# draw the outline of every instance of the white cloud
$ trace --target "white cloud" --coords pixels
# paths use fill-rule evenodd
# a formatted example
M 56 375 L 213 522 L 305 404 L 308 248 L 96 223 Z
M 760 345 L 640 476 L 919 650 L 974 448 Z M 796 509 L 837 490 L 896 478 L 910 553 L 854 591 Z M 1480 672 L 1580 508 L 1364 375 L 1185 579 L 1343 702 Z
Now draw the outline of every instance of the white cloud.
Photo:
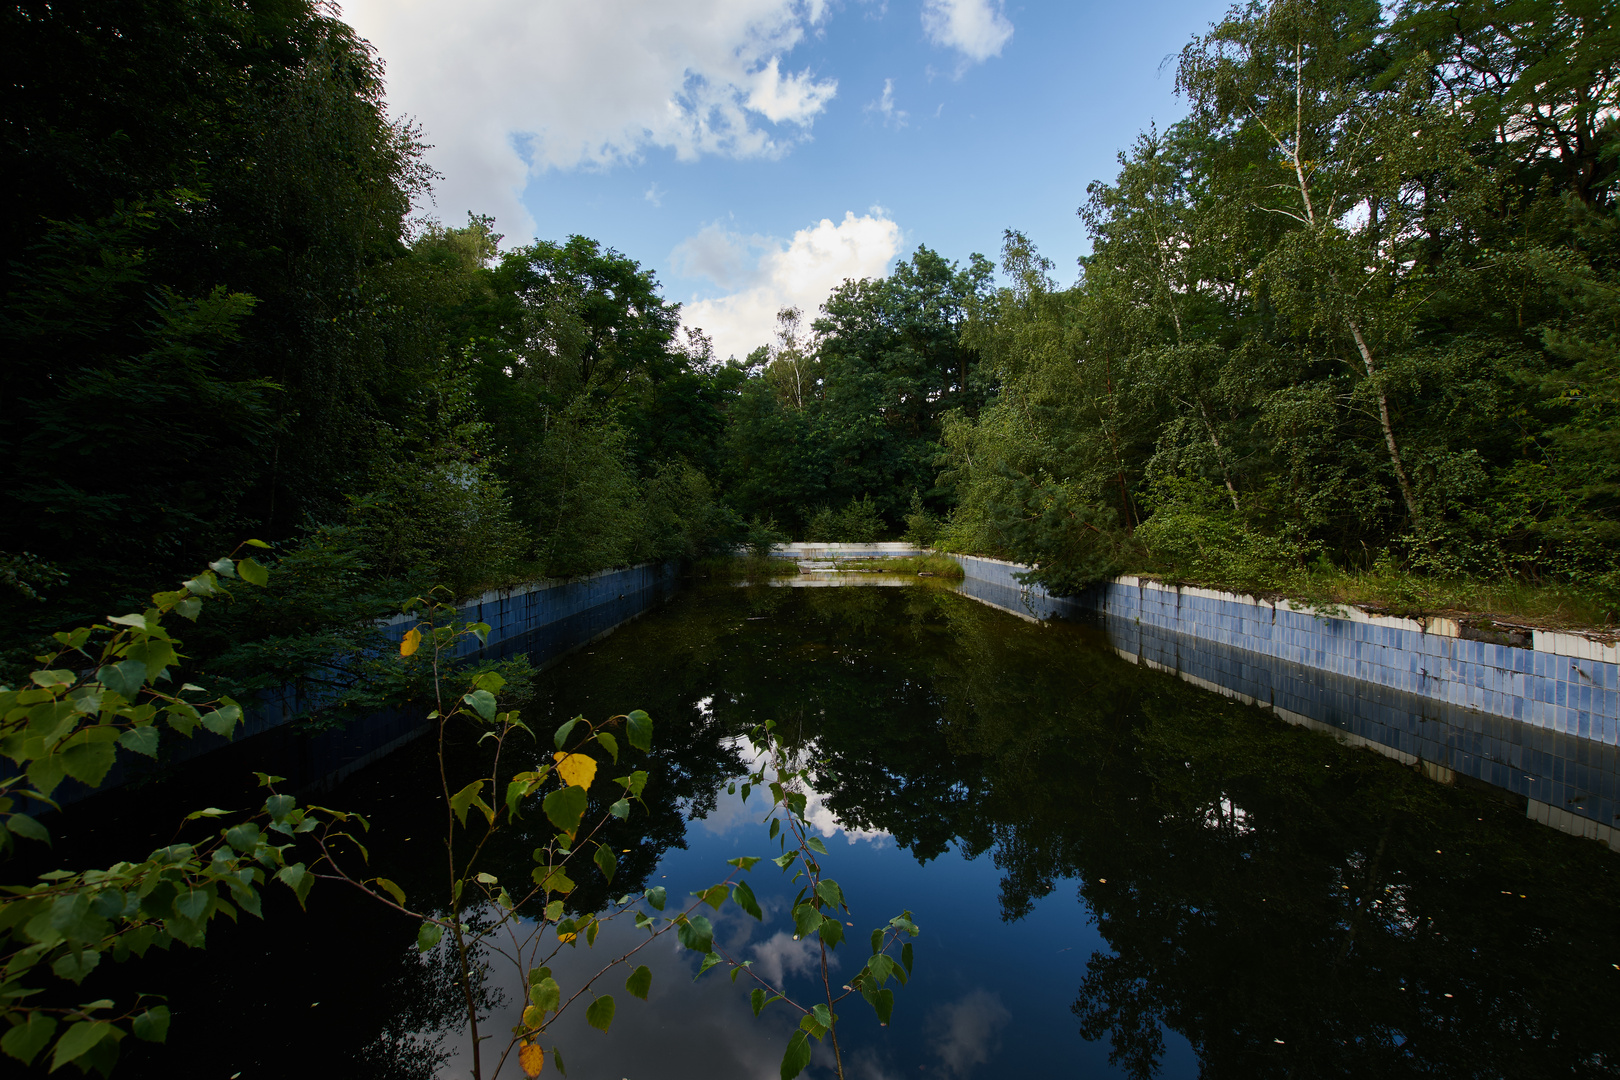
M 662 196 L 667 193 L 661 189 L 655 180 L 643 195 L 644 199 L 649 202 L 655 207 L 662 207 Z
M 865 106 L 866 113 L 879 113 L 885 126 L 897 129 L 906 126 L 909 113 L 896 108 L 894 99 L 892 78 L 886 78 L 880 99 Z
M 878 207 L 859 217 L 848 211 L 840 223 L 824 218 L 815 226 L 797 231 L 789 243 L 729 232 L 713 225 L 679 245 L 671 257 L 680 273 L 704 276 L 732 292 L 724 296 L 687 303 L 683 309 L 683 321 L 690 327 L 699 327 L 713 339 L 717 357 L 742 357 L 757 347 L 774 341 L 777 313 L 782 307 L 797 306 L 811 319 L 834 288 L 845 280 L 883 276 L 900 249 L 901 229 Z
M 802 139 L 836 92 L 837 82 L 808 70 L 782 72 L 783 59 L 827 14 L 822 0 L 397 0 L 347 0 L 343 16 L 377 48 L 386 65 L 389 107 L 420 122 L 431 149 L 427 160 L 445 176 L 436 187 L 436 212 L 453 224 L 468 210 L 495 214 L 504 233 L 521 242 L 534 225 L 518 199 L 531 176 L 548 170 L 611 166 L 636 159 L 648 148 L 667 148 L 683 161 L 709 154 L 742 158 L 780 156 Z
M 930 41 L 937 45 L 958 50 L 967 62 L 982 62 L 999 54 L 1006 43 L 1012 37 L 1014 28 L 1003 14 L 1001 0 L 923 0 L 922 22 Z
M 761 977 L 770 983 L 780 986 L 787 974 L 805 975 L 819 969 L 820 952 L 810 939 L 796 940 L 788 931 L 778 931 L 771 938 L 752 947 L 756 967 Z
M 931 1017 L 930 1028 L 936 1039 L 932 1052 L 941 1059 L 945 1072 L 954 1078 L 967 1077 L 977 1065 L 987 1064 L 999 1043 L 1000 1031 L 1012 1017 L 996 995 L 983 989 L 974 989 L 955 1002 L 937 1008 Z

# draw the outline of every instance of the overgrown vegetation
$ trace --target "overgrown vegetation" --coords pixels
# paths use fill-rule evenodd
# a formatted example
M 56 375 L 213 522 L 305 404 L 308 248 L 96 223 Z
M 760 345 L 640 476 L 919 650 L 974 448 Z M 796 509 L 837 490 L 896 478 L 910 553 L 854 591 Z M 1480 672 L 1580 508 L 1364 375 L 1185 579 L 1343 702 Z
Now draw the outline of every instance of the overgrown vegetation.
M 1144 134 L 1125 155 L 1115 183 L 1093 185 L 1081 213 L 1095 242 L 1076 285 L 1062 289 L 1027 237 L 1009 231 L 1002 259 L 1009 284 L 972 306 L 963 342 L 980 349 L 1000 391 L 980 416 L 948 419 L 946 482 L 959 498 L 945 543 L 1038 564 L 1039 579 L 1064 591 L 1124 568 L 1265 591 L 1404 575 L 1411 591 L 1470 598 L 1455 582 L 1541 585 L 1567 599 L 1564 613 L 1610 623 L 1620 603 L 1615 430 L 1617 291 L 1615 182 L 1620 48 L 1607 13 L 1580 4 L 1415 0 L 1399 5 L 1283 0 L 1242 5 L 1182 51 L 1177 84 L 1192 108 L 1186 121 Z

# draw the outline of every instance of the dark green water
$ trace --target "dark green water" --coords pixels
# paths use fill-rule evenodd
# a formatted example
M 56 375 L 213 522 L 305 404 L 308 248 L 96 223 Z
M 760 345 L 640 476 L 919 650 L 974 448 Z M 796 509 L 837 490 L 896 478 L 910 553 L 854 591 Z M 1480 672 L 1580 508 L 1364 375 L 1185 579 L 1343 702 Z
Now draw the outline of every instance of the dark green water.
M 662 883 L 676 896 L 720 879 L 734 854 L 775 854 L 763 830 L 724 787 L 742 765 L 733 737 L 770 717 L 824 760 L 813 816 L 828 837 L 827 872 L 842 882 L 860 932 L 909 907 L 920 925 L 914 984 L 899 993 L 893 1026 L 881 1030 L 862 1006 L 841 1027 L 850 1077 L 1547 1077 L 1620 1075 L 1620 858 L 1525 820 L 1522 806 L 1493 792 L 1442 787 L 1399 765 L 1119 660 L 1093 628 L 1028 622 L 938 588 L 721 589 L 689 592 L 548 671 L 526 715 L 554 720 L 646 708 L 658 724 L 647 817 L 615 837 L 623 853 L 613 894 Z M 416 958 L 413 924 L 324 883 L 313 891 L 309 917 L 278 896 L 265 920 L 213 931 L 206 952 L 180 952 L 93 976 L 85 997 L 136 986 L 169 994 L 175 1017 L 169 1048 L 131 1047 L 119 1076 L 462 1076 L 465 1042 L 452 985 L 439 965 Z M 775 1077 L 789 1015 L 751 1016 L 744 993 L 711 974 L 694 986 L 695 956 L 658 943 L 652 1001 L 621 1000 L 611 1037 L 586 1028 L 580 1015 L 554 1028 L 573 1078 Z M 321 801 L 371 814 L 373 864 L 416 896 L 439 891 L 441 808 L 426 739 L 361 773 Z M 808 991 L 806 958 L 789 934 L 787 882 L 766 864 L 753 872 L 767 923 L 731 914 L 716 925 L 730 947 Z M 146 839 L 110 822 L 101 799 L 64 823 L 63 861 L 81 862 Z M 496 873 L 526 880 L 536 836 L 515 838 L 493 854 Z M 485 988 L 494 1029 L 514 1024 L 519 1000 L 498 974 Z M 190 807 L 200 792 L 169 787 L 140 794 L 157 816 Z M 564 985 L 597 958 L 581 948 L 557 969 Z M 606 931 L 597 954 L 634 937 L 629 927 Z

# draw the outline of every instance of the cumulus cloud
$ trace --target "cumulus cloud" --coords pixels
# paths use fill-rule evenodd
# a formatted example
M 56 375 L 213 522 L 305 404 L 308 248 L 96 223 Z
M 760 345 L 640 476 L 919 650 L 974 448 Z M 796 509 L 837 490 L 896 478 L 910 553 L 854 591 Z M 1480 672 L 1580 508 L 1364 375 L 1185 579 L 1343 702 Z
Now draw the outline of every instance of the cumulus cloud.
M 999 1046 L 1001 1030 L 1012 1017 L 996 995 L 982 989 L 975 989 L 954 1002 L 936 1009 L 929 1025 L 936 1038 L 932 1050 L 940 1059 L 945 1072 L 952 1077 L 961 1078 L 968 1076 L 976 1066 L 988 1063 L 992 1054 Z
M 977 63 L 998 55 L 1015 30 L 1003 13 L 1000 0 L 924 0 L 922 15 L 923 27 L 930 41 L 937 45 L 957 50 L 966 61 Z
M 795 940 L 792 934 L 785 931 L 778 931 L 771 938 L 752 947 L 756 968 L 761 977 L 768 982 L 780 986 L 786 974 L 806 975 L 819 970 L 820 950 L 810 939 Z M 836 963 L 836 955 L 828 958 Z
M 533 225 L 518 199 L 531 176 L 552 169 L 611 166 L 636 159 L 650 148 L 665 148 L 684 161 L 710 154 L 741 158 L 778 157 L 802 139 L 836 92 L 837 82 L 807 70 L 784 70 L 784 58 L 827 15 L 824 0 L 555 0 L 346 0 L 343 17 L 377 47 L 386 65 L 389 105 L 419 122 L 432 149 L 427 160 L 444 175 L 435 192 L 438 213 L 452 223 L 468 210 L 495 214 L 509 237 L 525 239 Z
M 679 273 L 708 278 L 730 293 L 716 298 L 694 301 L 683 306 L 683 319 L 688 327 L 700 328 L 714 340 L 716 356 L 745 356 L 753 349 L 774 340 L 777 311 L 795 305 L 812 317 L 834 288 L 845 280 L 883 276 L 900 249 L 901 229 L 878 207 L 860 217 L 849 211 L 838 224 L 826 218 L 810 228 L 798 230 L 788 243 L 730 232 L 714 225 L 682 242 L 671 255 Z

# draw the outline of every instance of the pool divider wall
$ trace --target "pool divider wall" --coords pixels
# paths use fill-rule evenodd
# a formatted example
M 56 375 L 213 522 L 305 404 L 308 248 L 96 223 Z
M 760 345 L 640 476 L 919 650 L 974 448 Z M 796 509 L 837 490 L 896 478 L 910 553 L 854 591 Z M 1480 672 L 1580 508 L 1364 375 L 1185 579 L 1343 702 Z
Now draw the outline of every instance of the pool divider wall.
M 1342 616 L 1241 595 L 1163 585 L 1135 577 L 1117 578 L 1076 597 L 1054 597 L 1017 579 L 1027 566 L 974 556 L 954 556 L 964 567 L 963 593 L 1026 618 L 1097 617 L 1120 656 L 1240 701 L 1270 709 L 1286 721 L 1324 731 L 1416 767 L 1447 784 L 1466 776 L 1523 798 L 1528 816 L 1566 832 L 1597 839 L 1620 851 L 1616 814 L 1620 806 L 1620 748 L 1616 747 L 1614 648 L 1576 635 L 1537 633 L 1529 648 L 1467 640 L 1454 620 L 1396 620 L 1347 608 Z
M 286 777 L 290 788 L 308 792 L 327 790 L 351 774 L 431 730 L 423 708 L 388 708 L 332 728 L 311 730 L 292 721 L 316 703 L 289 686 L 261 694 L 255 703 L 244 702 L 244 721 L 232 741 L 199 729 L 189 740 L 165 734 L 161 764 L 153 766 L 124 754 L 98 789 L 67 780 L 57 794 L 58 802 L 71 803 L 161 770 L 204 758 L 211 773 L 259 770 Z M 460 641 L 454 655 L 463 659 L 497 659 L 528 652 L 540 668 L 607 634 L 668 597 L 679 585 L 676 563 L 650 563 L 569 580 L 543 580 L 507 589 L 492 590 L 459 605 L 457 620 L 486 623 L 492 628 L 484 644 L 470 636 Z M 401 614 L 382 624 L 388 641 L 397 643 L 418 620 Z

